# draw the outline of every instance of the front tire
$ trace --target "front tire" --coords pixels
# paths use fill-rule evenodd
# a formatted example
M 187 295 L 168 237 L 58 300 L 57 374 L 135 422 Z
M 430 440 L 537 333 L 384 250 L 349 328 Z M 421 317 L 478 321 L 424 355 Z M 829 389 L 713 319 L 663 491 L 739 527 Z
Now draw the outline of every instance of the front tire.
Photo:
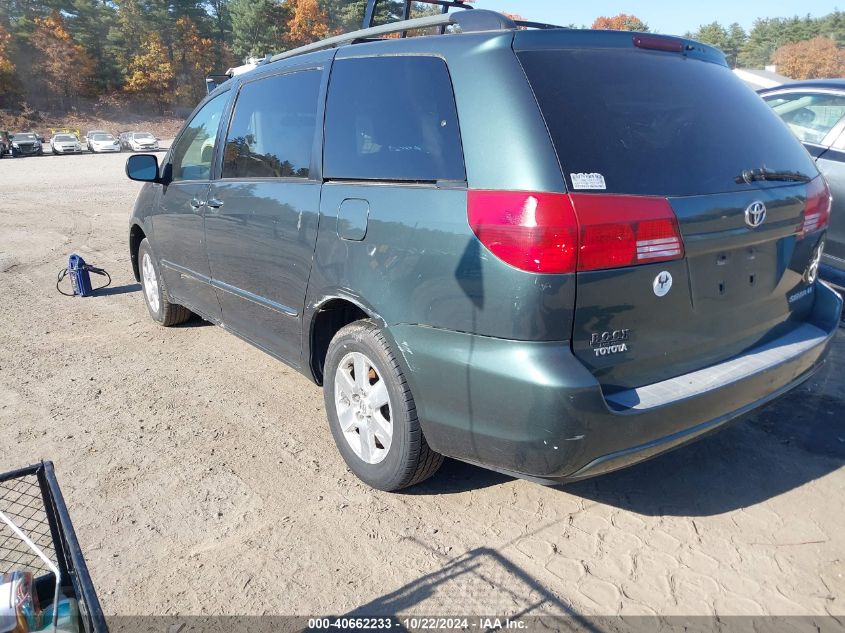
M 148 239 L 144 238 L 141 242 L 138 251 L 138 263 L 145 303 L 153 320 L 166 327 L 177 325 L 186 321 L 193 315 L 186 307 L 170 302 L 164 279 L 161 275 L 157 261 L 152 252 Z
M 436 473 L 444 459 L 427 445 L 417 416 L 414 400 L 402 370 L 383 333 L 375 323 L 369 320 L 361 320 L 340 329 L 330 344 L 324 369 L 324 395 L 330 427 L 339 451 L 353 473 L 374 489 L 393 491 L 419 483 Z

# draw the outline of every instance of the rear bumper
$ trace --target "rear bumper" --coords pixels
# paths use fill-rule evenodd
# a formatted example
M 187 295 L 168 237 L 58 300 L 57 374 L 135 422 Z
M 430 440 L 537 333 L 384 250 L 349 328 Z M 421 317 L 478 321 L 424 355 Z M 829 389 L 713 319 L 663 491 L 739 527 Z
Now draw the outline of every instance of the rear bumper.
M 718 365 L 654 385 L 606 396 L 593 376 L 571 353 L 569 343 L 512 341 L 409 325 L 388 328 L 403 358 L 426 439 L 433 449 L 445 455 L 521 476 L 548 482 L 570 481 L 609 472 L 649 458 L 693 440 L 747 414 L 781 396 L 811 376 L 823 363 L 837 329 L 843 300 L 827 286 L 817 282 L 813 312 L 808 320 L 786 336 Z

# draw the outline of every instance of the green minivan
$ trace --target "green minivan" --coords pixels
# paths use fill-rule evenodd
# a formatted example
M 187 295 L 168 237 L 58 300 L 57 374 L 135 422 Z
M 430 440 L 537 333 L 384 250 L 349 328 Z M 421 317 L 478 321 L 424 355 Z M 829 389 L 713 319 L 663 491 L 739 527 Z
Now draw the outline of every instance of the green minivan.
M 730 71 L 721 52 L 688 39 L 626 32 L 574 30 L 514 22 L 504 15 L 477 9 L 402 22 L 336 37 L 279 55 L 218 85 L 196 109 L 160 164 L 154 155 L 133 155 L 126 164 L 129 178 L 146 182 L 137 199 L 128 233 L 131 261 L 152 318 L 169 327 L 197 313 L 297 369 L 324 389 L 329 425 L 341 454 L 353 472 L 372 487 L 395 491 L 433 475 L 446 456 L 542 482 L 568 482 L 624 467 L 700 437 L 776 399 L 811 376 L 822 364 L 838 325 L 842 299 L 816 278 L 830 206 L 830 191 L 810 157 L 773 112 Z M 423 26 L 456 31 L 422 37 L 378 37 Z

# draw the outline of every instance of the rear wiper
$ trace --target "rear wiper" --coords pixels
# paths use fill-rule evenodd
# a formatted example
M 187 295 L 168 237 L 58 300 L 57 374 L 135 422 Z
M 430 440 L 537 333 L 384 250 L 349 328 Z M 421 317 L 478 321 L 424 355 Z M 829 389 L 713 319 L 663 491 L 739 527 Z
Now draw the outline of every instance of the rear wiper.
M 737 184 L 743 183 L 750 184 L 756 181 L 773 181 L 796 182 L 809 182 L 813 179 L 809 176 L 800 172 L 792 171 L 779 171 L 769 170 L 765 168 L 745 170 L 734 179 Z

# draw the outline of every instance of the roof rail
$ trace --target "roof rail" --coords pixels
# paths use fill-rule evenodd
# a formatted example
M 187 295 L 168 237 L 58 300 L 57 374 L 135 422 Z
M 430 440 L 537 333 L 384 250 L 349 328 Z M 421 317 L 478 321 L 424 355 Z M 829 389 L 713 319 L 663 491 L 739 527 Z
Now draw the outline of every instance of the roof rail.
M 447 26 L 456 25 L 464 32 L 499 30 L 512 30 L 519 27 L 544 29 L 555 28 L 565 28 L 556 25 L 512 19 L 498 12 L 480 9 L 474 9 L 463 0 L 405 0 L 404 16 L 409 16 L 412 1 L 442 6 L 442 14 L 402 20 L 384 25 L 374 26 L 331 37 L 262 59 L 250 59 L 248 63 L 242 66 L 229 69 L 225 75 L 208 75 L 206 80 L 207 92 L 211 92 L 219 85 L 236 75 L 265 64 L 309 53 L 363 41 L 369 41 L 382 36 L 399 33 L 403 38 L 408 31 L 437 27 L 442 34 Z M 364 20 L 371 23 L 378 0 L 369 0 Z M 446 13 L 450 7 L 456 7 L 474 10 L 455 13 Z
M 454 7 L 464 9 L 474 9 L 474 7 L 462 0 L 415 0 L 424 4 L 439 5 L 441 8 L 441 14 L 446 14 L 450 7 Z M 379 3 L 379 0 L 368 0 L 362 24 L 363 29 L 374 27 L 375 15 L 375 10 Z M 411 9 L 413 0 L 404 0 L 403 15 L 403 21 L 410 20 Z M 440 34 L 445 33 L 446 25 L 440 25 L 439 30 Z M 407 31 L 403 30 L 400 34 L 402 38 L 406 37 Z
M 437 5 L 441 7 L 441 14 L 446 14 L 450 8 L 471 9 L 476 8 L 466 2 L 470 2 L 473 0 L 403 0 L 404 4 L 403 11 L 403 21 L 408 21 L 410 17 L 412 4 L 424 4 Z M 363 29 L 374 27 L 375 13 L 376 8 L 379 4 L 380 0 L 368 0 L 362 24 Z M 543 29 L 566 28 L 557 25 L 545 23 L 523 20 L 513 20 L 517 26 L 527 28 Z M 447 25 L 440 25 L 439 32 L 443 34 Z M 407 31 L 403 29 L 400 33 L 402 38 L 406 37 Z
M 366 40 L 395 33 L 412 30 L 443 26 L 457 25 L 465 32 L 489 30 L 503 30 L 516 29 L 517 25 L 512 19 L 494 11 L 477 9 L 472 11 L 450 14 L 444 14 L 404 20 L 351 32 L 332 37 L 310 44 L 277 54 L 270 58 L 269 63 L 311 52 L 332 48 L 362 40 Z

